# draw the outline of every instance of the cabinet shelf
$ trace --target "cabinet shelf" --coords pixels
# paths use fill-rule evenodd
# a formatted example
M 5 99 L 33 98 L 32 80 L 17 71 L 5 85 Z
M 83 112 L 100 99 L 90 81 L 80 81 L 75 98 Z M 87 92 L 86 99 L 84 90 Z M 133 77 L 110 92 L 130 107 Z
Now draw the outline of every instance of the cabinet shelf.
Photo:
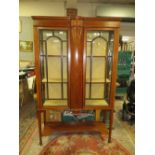
M 42 78 L 42 83 L 48 83 L 46 82 L 51 83 L 67 83 L 67 79 L 63 79 L 63 81 L 60 79 L 48 79 L 48 82 L 46 78 L 44 78 L 43 80 Z
M 103 79 L 92 79 L 92 81 L 89 80 L 91 79 L 86 79 L 86 83 L 108 83 L 112 82 L 108 79 L 106 79 L 106 81 Z
M 88 106 L 108 106 L 108 102 L 105 100 L 95 100 L 91 99 L 93 100 L 89 99 L 90 100 L 86 99 L 85 101 L 85 105 Z
M 54 122 L 46 123 L 44 126 L 42 133 L 43 136 L 47 136 L 51 134 L 56 132 L 67 133 L 73 133 L 71 132 L 75 133 L 75 132 L 79 133 L 87 131 L 88 132 L 97 132 L 101 133 L 105 135 L 109 132 L 108 131 L 105 125 L 101 122 L 96 122 L 90 121 L 88 122 Z
M 108 57 L 109 58 L 113 56 L 109 56 L 99 55 L 91 55 L 93 56 L 90 55 L 85 56 L 88 58 L 94 57 L 92 58 L 107 58 Z
M 44 57 L 48 56 L 46 57 L 56 57 L 60 58 L 63 57 L 67 57 L 67 55 L 49 55 L 41 54 L 40 56 Z
M 67 99 L 63 100 L 59 99 L 60 100 L 45 100 L 45 103 L 44 101 L 43 106 L 67 106 L 68 104 L 68 103 Z

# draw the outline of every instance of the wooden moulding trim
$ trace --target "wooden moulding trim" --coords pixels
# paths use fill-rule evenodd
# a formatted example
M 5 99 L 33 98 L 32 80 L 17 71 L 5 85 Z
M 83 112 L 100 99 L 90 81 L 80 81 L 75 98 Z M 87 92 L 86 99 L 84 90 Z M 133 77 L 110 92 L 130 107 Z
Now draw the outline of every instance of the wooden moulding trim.
M 32 19 L 35 20 L 54 20 L 52 19 L 57 20 L 66 20 L 71 18 L 64 16 L 32 16 Z
M 39 109 L 42 107 L 41 100 L 40 81 L 41 80 L 40 77 L 40 71 L 39 70 L 40 66 L 39 51 L 39 38 L 38 40 L 39 36 L 38 37 L 39 33 L 38 35 L 38 29 L 37 28 L 33 28 L 34 32 L 34 41 L 35 43 L 34 47 L 35 55 L 35 64 L 36 68 L 35 66 L 36 81 L 37 95 L 37 105 Z
M 70 110 L 68 106 L 42 106 L 44 107 L 41 109 L 46 110 L 48 109 L 49 110 Z
M 70 30 L 68 30 L 68 36 L 67 40 L 68 38 L 67 51 L 67 81 L 68 79 L 67 88 L 67 93 L 68 103 L 68 107 L 72 106 L 71 105 L 70 98 L 70 90 L 71 92 L 70 88 L 71 90 L 70 83 L 70 65 L 71 59 L 70 61 L 71 51 L 70 47 L 71 49 L 70 40 Z
M 44 110 L 42 109 L 37 109 L 37 112 L 44 112 Z
M 78 19 L 76 20 L 72 19 L 74 20 L 71 20 L 71 27 L 83 27 L 83 21 Z
M 72 45 L 70 49 L 70 59 L 69 63 L 70 73 L 70 88 L 72 89 L 69 94 L 70 96 L 70 105 L 71 109 L 74 109 L 79 108 L 79 109 L 83 107 L 83 45 L 84 47 L 83 40 L 83 21 L 82 21 L 79 19 L 73 19 L 71 22 L 71 28 L 70 41 L 70 45 Z
M 80 17 L 85 21 L 121 21 L 121 18 L 117 17 Z
M 107 27 L 112 28 L 119 28 L 120 26 L 120 22 L 116 21 L 84 21 L 84 27 L 87 28 L 91 27 L 94 28 L 104 28 L 102 27 L 107 28 L 109 28 Z
M 69 27 L 70 26 L 70 22 L 69 18 L 65 18 L 59 17 L 61 18 L 57 17 L 58 18 L 54 17 L 49 18 L 47 17 L 48 18 L 43 17 L 41 18 L 37 18 L 35 17 L 33 21 L 33 26 L 38 27 Z
M 57 106 L 53 107 L 55 106 L 43 106 L 43 107 L 40 111 L 42 112 L 44 110 L 59 110 L 74 111 L 89 110 L 106 110 L 110 111 L 114 109 L 113 108 L 108 106 L 103 107 L 105 106 L 94 106 L 96 107 L 91 106 L 87 106 L 82 108 L 76 109 L 72 108 L 74 109 L 71 108 L 71 109 L 67 107 Z
M 94 21 L 119 21 L 120 23 L 121 19 L 122 18 L 112 17 L 87 17 L 75 16 L 74 19 L 80 19 L 84 21 L 91 21 L 89 22 Z M 32 16 L 32 19 L 35 20 L 70 20 L 70 17 L 66 16 Z
M 116 29 L 114 32 L 114 54 L 113 58 L 112 71 L 113 74 L 112 75 L 111 91 L 110 94 L 110 104 L 113 109 L 114 107 L 115 96 L 116 86 L 117 71 L 118 52 L 119 40 L 119 29 Z
M 109 106 L 86 106 L 81 110 L 111 110 L 113 109 Z

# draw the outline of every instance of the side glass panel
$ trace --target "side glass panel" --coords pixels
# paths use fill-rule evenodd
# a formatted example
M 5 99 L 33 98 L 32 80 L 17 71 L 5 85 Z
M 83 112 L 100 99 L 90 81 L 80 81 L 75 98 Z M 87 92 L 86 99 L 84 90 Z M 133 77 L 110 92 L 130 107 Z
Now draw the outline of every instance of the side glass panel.
M 86 36 L 87 40 L 86 41 L 86 83 L 85 88 L 86 86 L 85 99 L 85 105 L 88 106 L 97 106 L 95 105 L 103 106 L 108 105 L 109 101 L 110 90 L 111 82 L 111 70 L 112 66 L 113 46 L 113 32 L 109 31 L 87 31 Z
M 42 92 L 42 101 L 45 107 L 46 106 L 67 106 L 67 60 L 68 62 L 67 56 L 68 42 L 67 35 L 67 31 L 49 30 L 41 30 L 40 33 L 40 50 L 41 70 L 41 76 L 42 80 L 41 84 Z

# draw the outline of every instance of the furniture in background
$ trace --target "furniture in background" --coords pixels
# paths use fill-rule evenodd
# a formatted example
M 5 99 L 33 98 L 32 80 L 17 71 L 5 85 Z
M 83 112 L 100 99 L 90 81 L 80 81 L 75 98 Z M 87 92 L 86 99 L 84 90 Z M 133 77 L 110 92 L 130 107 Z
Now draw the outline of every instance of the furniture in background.
M 24 104 L 28 104 L 26 103 L 31 101 L 29 100 L 33 98 L 33 97 L 35 86 L 35 77 L 34 66 L 32 66 L 32 62 L 28 61 L 20 61 L 19 74 L 19 105 L 21 109 L 23 105 Z
M 26 77 L 26 73 L 24 72 L 19 72 L 19 107 L 20 109 L 23 105 L 25 98 L 25 94 L 24 96 L 25 92 L 25 85 Z
M 116 82 L 117 54 L 119 38 L 119 34 L 120 20 L 117 18 L 106 18 L 70 17 L 37 17 L 33 17 L 34 38 L 36 82 L 37 90 L 37 113 L 39 132 L 40 144 L 42 144 L 42 136 L 46 136 L 55 132 L 81 132 L 85 131 L 89 132 L 93 131 L 100 132 L 104 134 L 108 134 L 108 141 L 111 142 L 112 129 Z M 46 119 L 46 113 L 51 110 L 71 111 L 78 115 L 83 110 L 98 110 L 109 111 L 109 133 L 105 125 L 102 121 L 89 121 L 81 122 L 77 121 L 71 122 L 48 122 Z M 43 113 L 43 122 L 41 117 Z M 97 117 L 99 117 L 99 113 L 97 113 Z
M 124 102 L 122 110 L 122 120 L 126 121 L 125 120 L 130 122 L 130 124 L 134 124 L 135 120 L 135 80 L 133 79 L 130 84 L 127 90 L 127 97 L 125 101 Z
M 118 59 L 117 74 L 117 83 L 119 83 L 119 84 L 116 89 L 116 95 L 120 95 L 128 93 L 127 92 L 128 84 L 131 73 L 131 68 L 132 56 L 131 58 L 132 54 L 132 51 L 119 51 L 118 54 Z

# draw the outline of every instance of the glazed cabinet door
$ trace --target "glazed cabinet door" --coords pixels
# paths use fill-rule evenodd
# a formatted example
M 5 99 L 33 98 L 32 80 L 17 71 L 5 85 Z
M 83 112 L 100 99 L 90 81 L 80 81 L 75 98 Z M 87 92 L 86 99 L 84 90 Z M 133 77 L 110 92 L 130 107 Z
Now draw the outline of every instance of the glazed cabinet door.
M 93 106 L 91 107 L 100 106 L 109 106 L 110 100 L 111 85 L 112 75 L 113 53 L 114 54 L 113 49 L 114 51 L 114 33 L 113 31 L 101 30 L 89 30 L 85 31 L 85 62 L 86 60 L 85 67 L 85 106 Z
M 43 29 L 39 30 L 39 44 L 40 50 L 39 54 L 40 60 L 40 67 L 41 87 L 41 94 L 43 106 L 54 107 L 64 106 L 68 106 L 68 32 L 67 30 L 53 29 Z

